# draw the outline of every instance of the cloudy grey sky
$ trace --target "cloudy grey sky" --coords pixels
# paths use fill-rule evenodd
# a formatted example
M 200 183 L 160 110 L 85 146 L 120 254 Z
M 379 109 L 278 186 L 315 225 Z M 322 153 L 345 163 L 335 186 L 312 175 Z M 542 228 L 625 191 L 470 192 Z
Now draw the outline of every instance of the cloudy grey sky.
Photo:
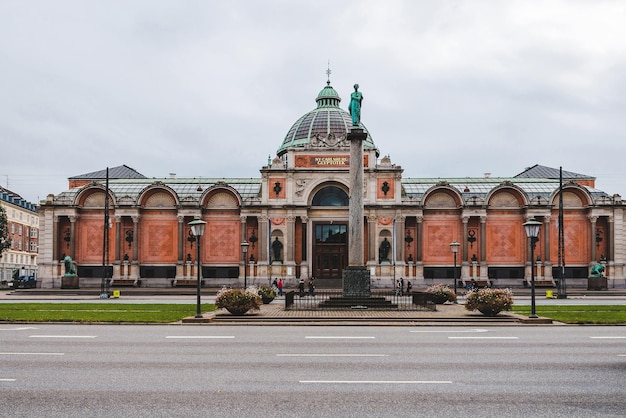
M 1 0 L 0 5 L 0 184 L 34 202 L 67 189 L 67 177 L 126 163 L 148 177 L 167 177 L 169 172 L 181 177 L 257 177 L 269 154 L 273 157 L 290 127 L 303 114 L 315 108 L 315 98 L 324 85 L 329 60 L 332 86 L 339 92 L 345 110 L 353 84 L 358 82 L 364 95 L 362 120 L 382 153 L 404 168 L 404 177 L 452 177 L 513 176 L 531 165 L 540 164 L 595 176 L 598 189 L 626 196 L 626 41 L 626 3 L 622 0 L 508 0 L 406 0 L 364 1 L 226 0 L 222 1 L 98 0 Z

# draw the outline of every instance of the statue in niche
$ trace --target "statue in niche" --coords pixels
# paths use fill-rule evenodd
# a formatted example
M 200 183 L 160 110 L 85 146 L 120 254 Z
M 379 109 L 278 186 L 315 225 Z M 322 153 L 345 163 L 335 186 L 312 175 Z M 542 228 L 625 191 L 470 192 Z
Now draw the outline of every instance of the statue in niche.
M 355 83 L 354 88 L 355 92 L 351 93 L 351 100 L 349 104 L 349 112 L 352 118 L 352 126 L 356 127 L 360 127 L 361 111 L 361 106 L 363 98 L 362 93 L 358 91 L 359 85 Z
M 272 242 L 273 260 L 276 261 L 282 261 L 281 252 L 282 252 L 283 244 L 279 241 L 278 237 L 276 237 L 274 242 Z
M 389 261 L 389 257 L 388 259 L 390 249 L 391 247 L 390 243 L 387 239 L 386 236 L 383 241 L 381 243 L 379 249 L 379 263 L 381 263 L 384 261 Z

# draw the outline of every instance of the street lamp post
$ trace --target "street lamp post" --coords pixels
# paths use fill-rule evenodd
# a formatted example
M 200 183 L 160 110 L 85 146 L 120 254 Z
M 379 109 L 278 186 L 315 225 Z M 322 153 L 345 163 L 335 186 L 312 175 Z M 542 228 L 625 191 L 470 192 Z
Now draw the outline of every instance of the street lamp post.
M 536 244 L 538 241 L 538 236 L 541 223 L 532 218 L 527 221 L 523 225 L 528 238 L 530 238 L 530 247 L 531 251 L 530 255 L 531 265 L 531 314 L 528 318 L 538 318 L 536 313 L 535 296 L 535 285 L 534 262 L 534 251 Z
M 244 261 L 244 292 L 247 287 L 247 254 L 249 246 L 248 242 L 244 240 L 240 245 L 241 245 L 242 252 Z
M 195 219 L 189 223 L 191 230 L 192 235 L 196 238 L 196 243 L 197 279 L 197 295 L 196 318 L 202 318 L 201 307 L 201 270 L 200 253 L 200 239 L 204 232 L 206 222 L 199 219 Z
M 449 244 L 452 252 L 453 253 L 454 261 L 453 275 L 454 281 L 454 293 L 456 297 L 457 291 L 457 285 L 456 264 L 456 257 L 459 250 L 460 244 L 459 242 L 455 241 Z

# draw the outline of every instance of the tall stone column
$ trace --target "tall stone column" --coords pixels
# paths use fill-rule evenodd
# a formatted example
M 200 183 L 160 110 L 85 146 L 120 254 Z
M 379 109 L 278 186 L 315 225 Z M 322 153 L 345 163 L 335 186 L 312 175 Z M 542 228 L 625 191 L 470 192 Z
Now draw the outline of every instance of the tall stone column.
M 363 264 L 364 250 L 364 219 L 363 196 L 363 141 L 367 138 L 367 134 L 360 127 L 353 127 L 346 137 L 350 143 L 350 192 L 348 238 L 348 267 L 343 273 L 342 285 L 344 297 L 354 296 L 367 297 L 371 296 L 370 283 L 370 272 Z
M 284 253 L 285 264 L 293 265 L 295 258 L 294 254 L 295 250 L 294 242 L 295 240 L 295 216 L 288 215 L 286 219 L 287 232 L 285 254 Z
M 308 253 L 313 249 L 307 244 L 313 236 L 312 227 L 312 222 L 309 222 L 308 216 L 301 216 L 301 224 L 303 233 L 302 242 L 303 257 L 302 261 L 300 265 L 300 277 L 309 277 L 313 275 L 310 272 L 310 267 L 309 260 L 312 260 L 312 254 Z
M 613 216 L 608 216 L 608 236 L 605 237 L 607 248 L 607 252 L 606 256 L 609 263 L 613 263 L 615 255 L 614 252 L 614 248 L 613 241 L 614 243 L 615 224 Z
M 416 218 L 417 224 L 417 236 L 415 242 L 416 240 L 417 250 L 417 262 L 422 264 L 423 260 L 423 216 L 419 216 Z
M 544 268 L 544 280 L 551 280 L 553 276 L 552 273 L 552 266 L 550 254 L 551 241 L 550 226 L 551 220 L 551 216 L 544 216 L 544 252 L 544 258 L 543 262 Z
M 595 241 L 597 216 L 589 216 L 588 218 L 590 222 L 591 226 L 590 231 L 591 229 L 591 237 L 590 241 L 591 245 L 591 252 L 590 250 L 591 257 L 590 262 L 593 263 L 597 262 L 596 251 Z
M 403 265 L 406 259 L 405 254 L 405 248 L 406 226 L 405 222 L 407 217 L 400 215 L 396 215 L 396 224 L 399 230 L 397 234 L 396 245 L 397 248 L 395 256 L 394 264 L 395 266 L 399 260 Z
M 176 276 L 176 280 L 185 278 L 184 265 L 184 247 L 185 237 L 184 238 L 185 223 L 184 222 L 185 218 L 182 214 L 177 216 L 178 223 L 177 246 L 177 251 Z
M 138 216 L 140 215 L 136 215 L 131 217 L 133 222 L 133 235 L 134 239 L 132 249 L 132 262 L 136 264 L 137 262 L 138 264 L 138 250 L 140 238 L 139 233 L 139 228 L 138 226 L 140 217 Z
M 376 264 L 376 228 L 377 216 L 372 215 L 368 217 L 368 254 L 367 256 L 368 264 Z
M 70 239 L 71 237 L 70 246 L 70 255 L 75 261 L 76 257 L 75 251 L 76 249 L 76 242 L 75 244 L 76 239 L 75 228 L 76 224 L 77 216 L 73 215 L 69 216 L 70 224 Z
M 551 261 L 550 253 L 551 241 L 550 227 L 551 217 L 546 215 L 543 220 L 544 222 L 544 264 L 547 268 Z
M 177 247 L 178 257 L 178 264 L 182 264 L 184 257 L 184 248 L 185 236 L 184 238 L 185 222 L 184 224 L 185 217 L 181 215 L 177 216 L 178 222 L 178 243 Z
M 268 242 L 269 238 L 268 235 L 269 233 L 268 218 L 267 214 L 264 214 L 259 217 L 259 223 L 258 227 L 259 231 L 258 243 L 259 247 L 259 258 L 258 262 L 264 262 L 265 264 L 269 264 L 268 249 Z
M 463 264 L 467 264 L 469 260 L 468 241 L 468 228 L 469 216 L 463 216 L 462 219 L 462 236 L 463 234 L 462 241 L 462 249 L 463 253 L 462 258 L 462 262 Z
M 240 217 L 240 225 L 241 233 L 240 242 L 247 241 L 246 235 L 247 233 L 246 229 L 247 223 L 247 216 L 243 215 L 241 216 Z
M 486 255 L 487 251 L 486 250 L 487 246 L 486 233 L 486 226 L 487 216 L 481 216 L 480 219 L 480 278 L 483 280 L 488 280 L 488 268 L 486 259 Z
M 121 251 L 120 243 L 121 239 L 121 221 L 122 217 L 119 215 L 115 215 L 115 243 L 114 252 L 115 250 L 114 258 L 114 262 L 119 264 Z
M 52 261 L 58 262 L 60 257 L 59 250 L 59 215 L 53 215 L 53 220 L 52 243 Z M 41 229 L 40 232 L 41 235 Z

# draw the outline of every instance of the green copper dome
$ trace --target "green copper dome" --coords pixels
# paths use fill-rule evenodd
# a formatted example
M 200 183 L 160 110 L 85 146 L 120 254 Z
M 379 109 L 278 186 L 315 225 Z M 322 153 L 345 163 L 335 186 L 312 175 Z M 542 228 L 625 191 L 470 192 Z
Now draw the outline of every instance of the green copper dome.
M 352 120 L 349 112 L 338 107 L 341 99 L 335 90 L 327 80 L 327 85 L 321 90 L 316 99 L 317 108 L 300 117 L 291 127 L 277 153 L 278 157 L 284 154 L 291 148 L 303 148 L 312 144 L 312 140 L 319 145 L 320 141 L 326 144 L 337 145 L 342 143 L 349 146 L 345 138 L 352 125 Z M 379 153 L 367 129 L 361 123 L 360 127 L 367 133 L 367 137 L 363 144 L 364 149 L 375 149 L 377 157 Z

